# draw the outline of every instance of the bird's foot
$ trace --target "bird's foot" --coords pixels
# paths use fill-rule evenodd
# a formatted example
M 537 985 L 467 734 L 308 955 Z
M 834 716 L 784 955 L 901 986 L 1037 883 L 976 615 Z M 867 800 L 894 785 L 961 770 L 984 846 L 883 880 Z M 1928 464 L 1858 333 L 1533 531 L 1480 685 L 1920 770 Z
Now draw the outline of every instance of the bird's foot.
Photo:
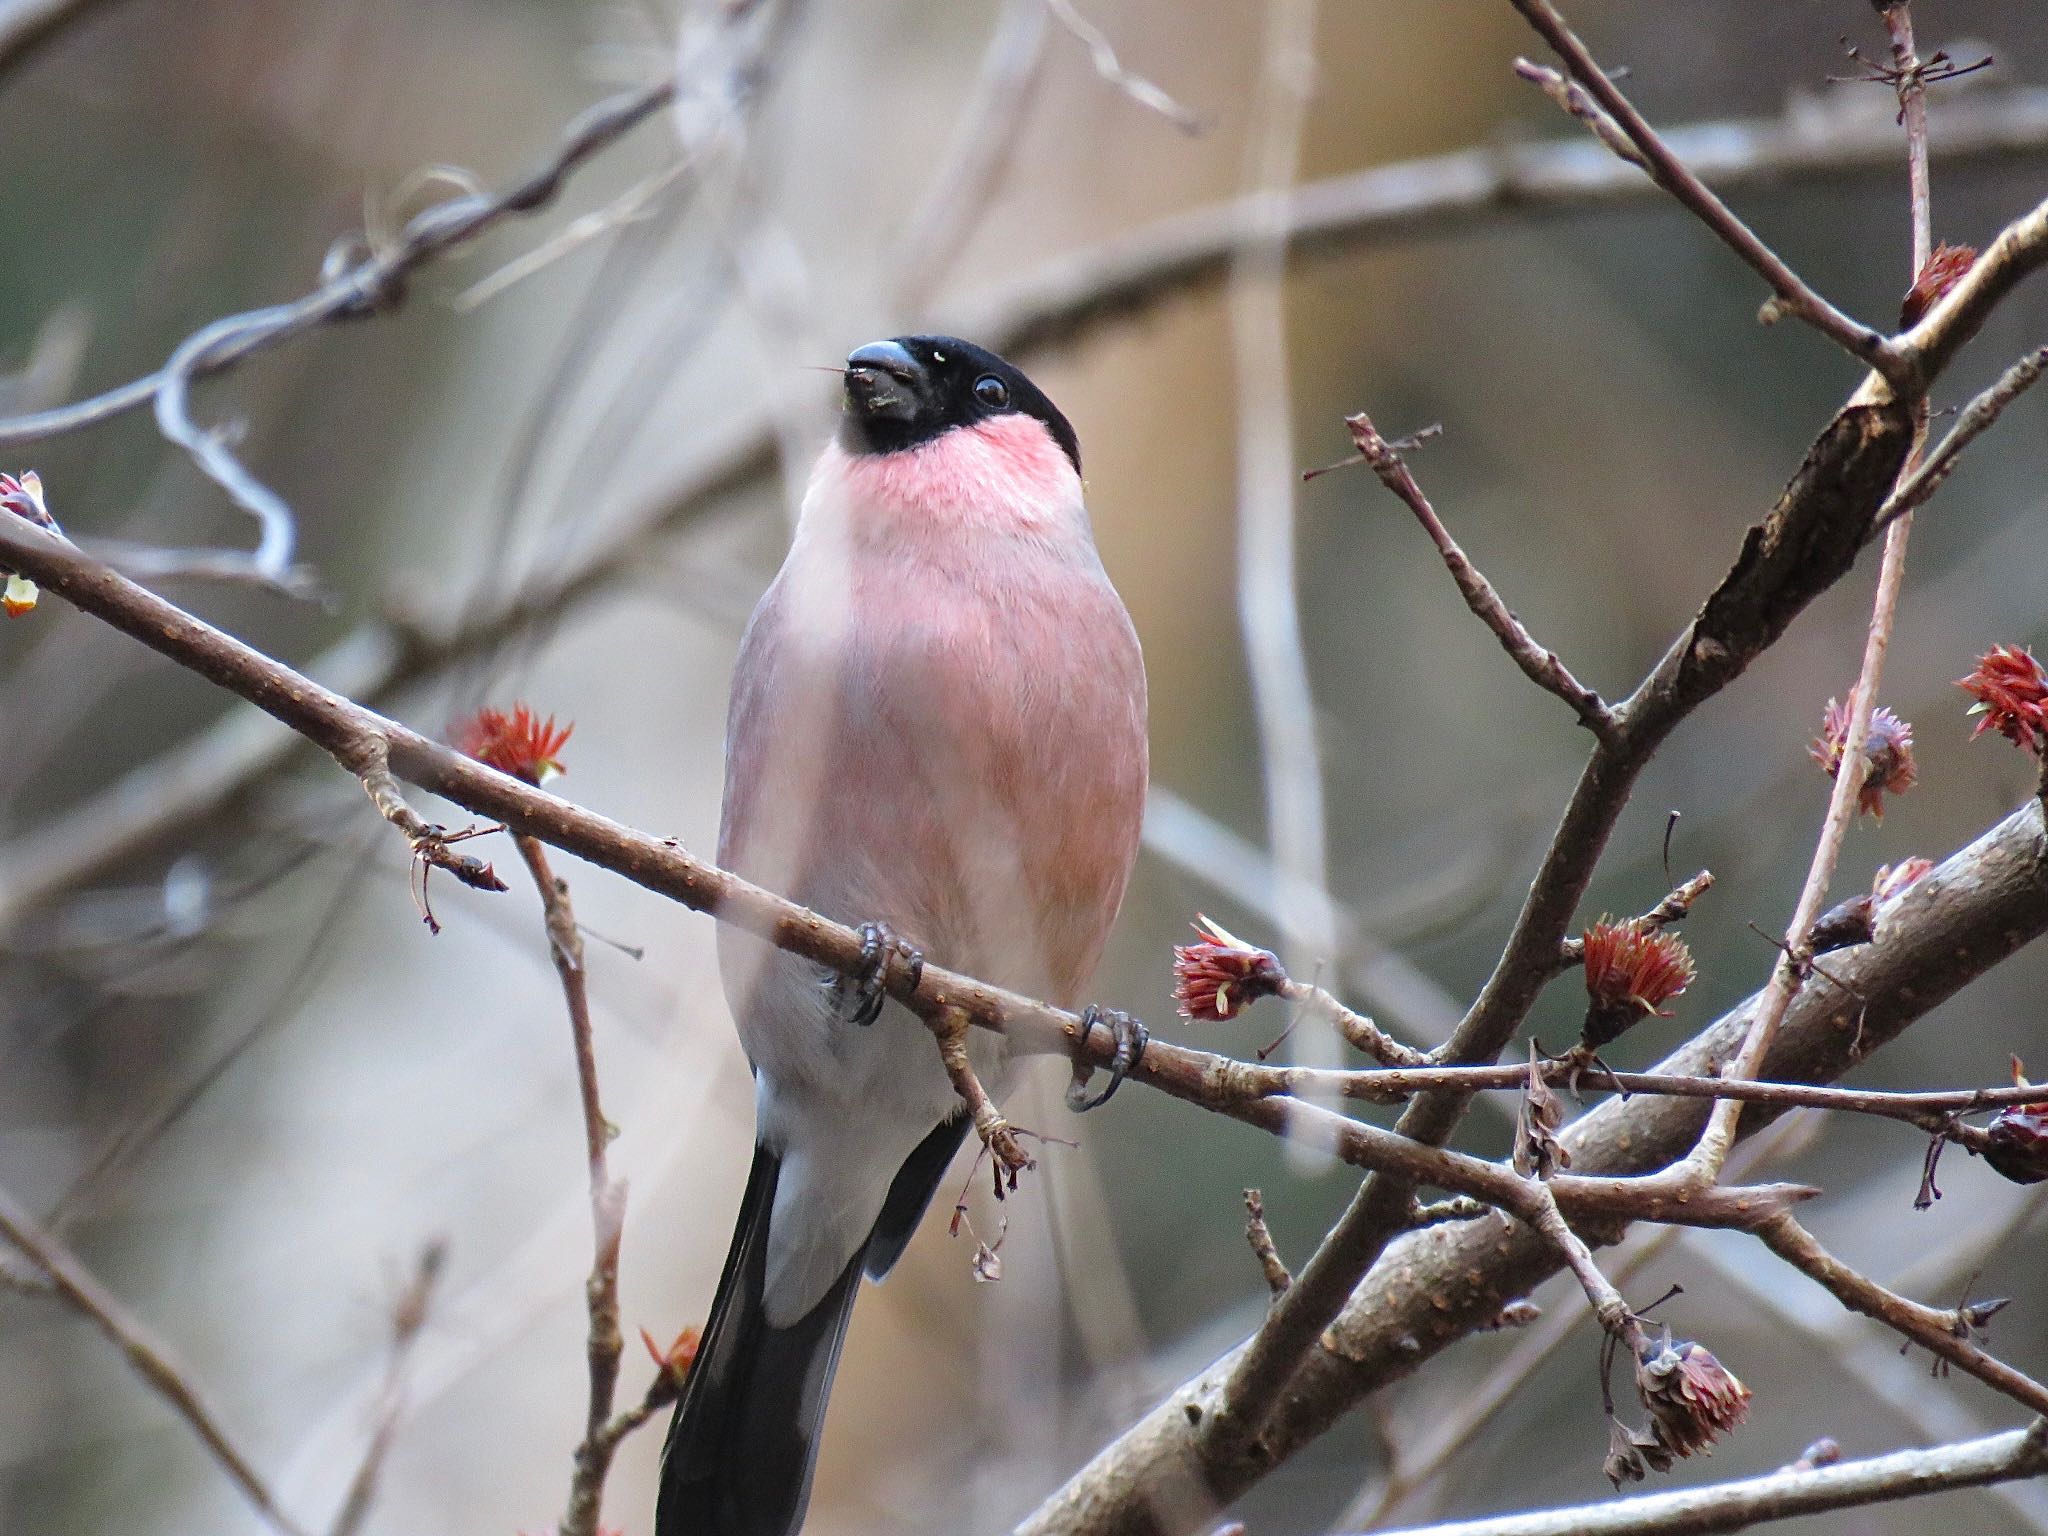
M 1097 1023 L 1109 1029 L 1114 1043 L 1114 1052 L 1107 1084 L 1100 1094 L 1091 1097 L 1086 1090 L 1092 1067 L 1077 1062 L 1066 1096 L 1068 1107 L 1078 1114 L 1099 1107 L 1112 1097 L 1130 1072 L 1138 1066 L 1149 1042 L 1149 1036 L 1143 1024 L 1125 1012 L 1090 1004 L 1081 1017 L 1081 1038 L 1084 1044 Z
M 885 923 L 867 922 L 858 927 L 862 942 L 859 969 L 851 975 L 837 975 L 832 982 L 835 1009 L 841 1017 L 860 1027 L 871 1026 L 880 1015 L 887 994 L 885 986 L 891 955 L 900 957 L 907 968 L 911 991 L 919 985 L 925 961 L 921 952 L 900 937 Z

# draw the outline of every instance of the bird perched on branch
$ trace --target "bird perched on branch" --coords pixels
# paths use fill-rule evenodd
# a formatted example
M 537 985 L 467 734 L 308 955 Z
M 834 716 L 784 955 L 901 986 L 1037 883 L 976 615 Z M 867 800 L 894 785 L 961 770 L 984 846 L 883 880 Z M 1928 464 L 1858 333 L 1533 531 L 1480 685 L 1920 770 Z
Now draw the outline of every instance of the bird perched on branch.
M 1002 358 L 953 337 L 914 336 L 863 346 L 847 358 L 842 426 L 814 468 L 790 552 L 749 622 L 736 663 L 729 716 L 720 863 L 863 932 L 862 973 L 838 978 L 727 925 L 720 930 L 722 984 L 756 1077 L 757 1145 L 732 1247 L 663 1455 L 657 1536 L 787 1536 L 803 1521 L 829 1385 L 862 1273 L 879 1280 L 899 1258 L 969 1127 L 929 1028 L 883 990 L 891 963 L 915 978 L 926 954 L 949 968 L 1071 1008 L 1093 970 L 1121 901 L 1138 844 L 1147 766 L 1145 677 L 1137 637 L 1093 545 L 1074 429 L 1041 390 Z M 977 1030 L 968 1054 L 984 1085 L 1001 1081 L 1000 1036 Z M 1143 1045 L 1127 1019 L 1096 1012 L 1119 1037 L 1119 1060 Z

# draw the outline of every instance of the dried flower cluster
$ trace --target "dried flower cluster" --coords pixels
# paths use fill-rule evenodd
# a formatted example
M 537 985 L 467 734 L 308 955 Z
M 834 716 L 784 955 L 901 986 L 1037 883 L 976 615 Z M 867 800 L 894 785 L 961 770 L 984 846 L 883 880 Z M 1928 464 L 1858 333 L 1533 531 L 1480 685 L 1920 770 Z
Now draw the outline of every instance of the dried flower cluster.
M 565 771 L 557 756 L 573 731 L 573 724 L 557 727 L 552 714 L 543 721 L 524 704 L 515 704 L 509 712 L 483 708 L 456 733 L 460 751 L 514 778 L 536 786 Z
M 1987 1126 L 1982 1152 L 1986 1161 L 2003 1176 L 2016 1183 L 2031 1184 L 2048 1181 L 2048 1101 L 2011 1106 L 2001 1111 Z M 2012 1068 L 2015 1087 L 2030 1086 L 2019 1057 L 2013 1057 Z
M 1590 1001 L 1583 1032 L 1584 1043 L 1595 1050 L 1608 1043 L 1646 1016 L 1663 1013 L 1662 1004 L 1682 993 L 1695 978 L 1696 968 L 1688 947 L 1677 935 L 1641 919 L 1618 921 L 1605 915 L 1582 935 L 1584 978 Z
M 1692 1342 L 1666 1337 L 1645 1349 L 1637 1362 L 1636 1383 L 1639 1395 L 1652 1416 L 1652 1432 L 1679 1458 L 1709 1451 L 1713 1441 L 1739 1425 L 1747 1415 L 1751 1391 L 1704 1346 Z
M 0 508 L 53 532 L 61 531 L 47 510 L 39 475 L 33 471 L 25 471 L 19 477 L 0 472 Z M 34 609 L 40 596 L 36 584 L 25 577 L 0 567 L 0 575 L 5 577 L 4 584 L 0 584 L 0 610 L 10 617 L 17 617 Z
M 1865 747 L 1867 769 L 1858 795 L 1858 811 L 1882 821 L 1885 794 L 1902 794 L 1917 784 L 1917 767 L 1914 761 L 1912 727 L 1890 710 L 1879 706 L 1871 711 Z M 1832 778 L 1837 777 L 1848 735 L 1850 705 L 1830 697 L 1825 711 L 1821 735 L 1810 744 L 1810 754 Z
M 1748 1413 L 1751 1391 L 1704 1346 L 1667 1335 L 1644 1344 L 1638 1356 L 1635 1379 L 1638 1396 L 1652 1416 L 1647 1430 L 1636 1430 L 1609 1414 L 1610 1449 L 1602 1468 L 1615 1486 L 1642 1479 L 1649 1470 L 1667 1471 L 1676 1460 L 1711 1451 L 1712 1442 L 1741 1424 Z
M 1542 1077 L 1539 1046 L 1532 1039 L 1527 1083 L 1517 1117 L 1511 1165 L 1519 1175 L 1546 1181 L 1570 1165 L 1570 1155 L 1557 1133 L 1563 1124 L 1565 1112 L 1562 1098 Z
M 1240 940 L 1209 918 L 1199 914 L 1194 926 L 1200 938 L 1194 943 L 1175 947 L 1173 965 L 1178 1013 L 1191 1020 L 1218 1022 L 1230 1019 L 1252 1002 L 1279 993 L 1289 978 L 1275 954 Z
M 1936 246 L 1902 301 L 1900 316 L 1900 330 L 1909 329 L 1918 323 L 1934 306 L 1973 266 L 1977 256 L 1976 249 L 1966 245 L 1953 245 L 1943 242 Z
M 2028 650 L 2001 644 L 1982 655 L 1971 673 L 1956 683 L 1976 700 L 1969 713 L 1980 716 L 1973 737 L 1994 729 L 2014 744 L 2040 755 L 2048 741 L 2048 674 Z

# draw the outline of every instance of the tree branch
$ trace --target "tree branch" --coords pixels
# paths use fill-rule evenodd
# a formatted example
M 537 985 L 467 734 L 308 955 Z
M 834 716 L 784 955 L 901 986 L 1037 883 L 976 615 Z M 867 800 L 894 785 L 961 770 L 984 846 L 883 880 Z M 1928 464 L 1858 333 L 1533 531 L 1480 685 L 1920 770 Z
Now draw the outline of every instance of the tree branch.
M 1806 1470 L 1787 1470 L 1760 1477 L 1562 1509 L 1404 1529 L 1386 1536 L 1694 1536 L 1743 1530 L 1760 1523 L 2021 1478 L 2032 1478 L 2048 1470 L 2048 1424 L 2036 1419 L 2029 1427 L 1968 1441 Z
M 426 1322 L 431 1295 L 445 1264 L 446 1250 L 440 1242 L 430 1243 L 422 1250 L 412 1276 L 392 1306 L 389 1354 L 370 1439 L 337 1512 L 327 1531 L 327 1536 L 355 1536 L 371 1508 L 379 1476 L 395 1438 L 405 1406 L 405 1376 L 409 1354 Z
M 1452 1343 L 1487 1325 L 1507 1303 L 1530 1292 L 1562 1264 L 1556 1250 L 1530 1230 L 1495 1219 L 1441 1225 L 1397 1239 L 1307 1354 L 1251 1450 L 1218 1457 L 1200 1433 L 1245 1345 L 1192 1376 L 1019 1525 L 1022 1536 L 1155 1536 L 1197 1529 L 1204 1512 L 1228 1503 L 1367 1396 L 1411 1374 Z M 1889 916 L 1884 940 L 1843 954 L 1837 973 L 1869 1003 L 1859 1006 L 1827 984 L 1804 988 L 1793 1000 L 1766 1067 L 1776 1081 L 1826 1082 L 1861 1061 L 1959 989 L 2048 928 L 2048 881 L 2041 872 L 2041 809 L 2031 801 L 1913 888 Z M 1576 1176 L 1638 1176 L 1661 1169 L 1694 1145 L 1706 1112 L 1697 1100 L 1638 1097 L 1609 1100 L 1567 1127 L 1561 1136 Z M 1736 1048 L 1760 999 L 1752 996 L 1655 1068 L 1660 1076 L 1706 1076 Z M 1740 1135 L 1766 1124 L 1774 1111 L 1763 1105 L 1743 1116 Z M 1850 1051 L 1858 1011 L 1863 1031 L 1860 1051 Z
M 1633 162 L 1689 210 L 1767 282 L 1784 312 L 1793 314 L 1890 379 L 1902 376 L 1902 365 L 1882 334 L 1841 312 L 1808 285 L 1684 164 L 1601 68 L 1549 0 L 1511 0 L 1517 10 L 1560 57 L 1573 80 L 1610 116 L 1641 158 Z
M 1770 979 L 1767 996 L 1741 1049 L 1723 1070 L 1730 1078 L 1755 1078 L 1794 989 L 1800 984 L 1811 961 L 1809 936 L 1822 912 L 1850 824 L 1861 813 L 1861 792 L 1870 768 L 1867 746 L 1903 582 L 1911 528 L 1910 513 L 1900 513 L 1887 530 L 1859 670 L 1847 702 L 1847 727 L 1823 823 Z M 1925 80 L 1915 50 L 1908 0 L 1892 0 L 1881 8 L 1898 71 L 1896 90 L 1906 131 L 1912 242 L 1908 281 L 1917 281 L 1929 258 L 1931 247 L 1931 198 L 1928 173 Z M 1730 1101 L 1717 1102 L 1688 1166 L 1702 1179 L 1716 1179 L 1732 1145 L 1738 1108 Z M 1917 396 L 1912 403 L 1912 438 L 1899 474 L 1901 482 L 1915 470 L 1927 436 L 1927 402 Z M 1887 509 L 1900 493 L 1896 483 L 1885 500 Z
M 671 77 L 593 105 L 565 127 L 555 152 L 522 177 L 496 192 L 459 196 L 434 205 L 415 215 L 392 245 L 372 250 L 366 237 L 356 237 L 355 259 L 300 299 L 216 320 L 183 342 L 161 370 L 100 394 L 68 405 L 0 421 L 0 446 L 37 441 L 92 426 L 154 401 L 166 390 L 182 390 L 189 381 L 224 372 L 250 357 L 327 324 L 368 315 L 403 302 L 406 279 L 421 266 L 477 238 L 502 221 L 539 210 L 551 203 L 573 171 L 675 98 L 675 80 Z
M 2048 365 L 2048 347 L 2040 347 L 2018 361 L 1962 409 L 1948 432 L 1921 464 L 1904 478 L 1886 501 L 1873 525 L 1873 533 L 1887 529 L 1896 520 L 1910 514 L 1929 500 L 1955 468 L 1962 451 L 1996 421 L 2007 406 L 2034 385 Z
M 604 1433 L 612 1417 L 623 1342 L 619 1310 L 618 1275 L 627 1190 L 610 1176 L 608 1150 L 612 1132 L 601 1105 L 584 945 L 566 883 L 552 871 L 542 842 L 522 832 L 514 841 L 540 895 L 550 956 L 560 984 L 569 1021 L 578 1082 L 592 1230 L 592 1259 L 586 1282 L 588 1391 L 584 1435 L 576 1450 L 569 1499 L 559 1529 L 561 1536 L 596 1536 L 606 1478 L 619 1439 Z
M 100 1284 L 68 1248 L 46 1230 L 5 1190 L 0 1188 L 0 1236 L 10 1242 L 48 1279 L 54 1292 L 119 1348 L 137 1374 L 183 1419 L 255 1511 L 280 1536 L 308 1536 L 282 1508 L 254 1466 L 236 1446 L 183 1368 L 145 1326 Z
M 689 855 L 671 840 L 657 840 L 496 771 L 330 691 L 122 577 L 59 538 L 16 518 L 0 518 L 0 562 L 23 571 L 49 590 L 200 675 L 260 706 L 359 774 L 367 761 L 389 765 L 389 771 L 528 836 L 540 839 L 841 974 L 856 974 L 866 965 L 861 934 Z M 1272 1095 L 1291 1069 L 1268 1068 L 1154 1041 L 1131 1076 L 1183 1098 L 1272 1131 L 1321 1140 L 1348 1160 L 1499 1203 L 1520 1183 L 1506 1169 Z M 1109 1066 L 1115 1053 L 1109 1030 L 1088 1030 L 1078 1016 L 927 963 L 918 974 L 891 952 L 882 986 L 955 1047 L 962 1022 L 1006 1033 L 1020 1052 L 1055 1052 L 1097 1066 Z M 1682 1211 L 1661 1191 L 1632 1192 L 1607 1180 L 1557 1180 L 1557 1197 L 1570 1214 L 1629 1215 L 1747 1226 L 1801 1191 L 1726 1191 Z M 980 1122 L 969 1073 L 954 1077 Z
M 1361 412 L 1345 419 L 1359 453 L 1384 486 L 1410 508 L 1435 546 L 1472 612 L 1492 631 L 1508 655 L 1533 683 L 1563 700 L 1596 737 L 1604 737 L 1613 730 L 1613 717 L 1599 694 L 1579 681 L 1555 653 L 1537 643 L 1522 622 L 1508 609 L 1486 577 L 1472 563 L 1444 525 L 1401 456 L 1376 429 L 1367 415 Z
M 1781 1214 L 1755 1228 L 1756 1235 L 1779 1257 L 1829 1291 L 1846 1308 L 1873 1318 L 2039 1415 L 2048 1414 L 2048 1388 L 1971 1343 L 1959 1311 L 1930 1308 L 1896 1295 L 1833 1256 L 1789 1214 Z
M 1503 150 L 1489 147 L 1383 166 L 1302 186 L 1287 198 L 1283 212 L 1288 249 L 1297 260 L 1338 255 L 1361 246 L 1471 229 L 1499 219 L 1639 203 L 1662 194 L 1656 186 L 1593 146 L 1569 141 Z M 496 648 L 541 618 L 560 616 L 639 568 L 646 543 L 686 525 L 713 503 L 765 478 L 775 465 L 773 426 L 762 416 L 733 423 L 669 488 L 623 516 L 607 540 L 575 551 L 508 599 L 442 631 L 384 622 L 367 623 L 308 669 L 341 692 L 383 708 L 408 686 Z M 249 714 L 235 713 L 189 743 L 156 759 L 5 850 L 0 860 L 0 935 L 63 892 L 217 814 L 282 765 L 295 743 Z M 965 306 L 945 327 L 1019 356 L 1056 346 L 1220 279 L 1242 234 L 1244 210 L 1232 200 L 1160 221 L 1121 240 L 1055 261 L 1032 276 Z M 1807 118 L 1718 121 L 1671 129 L 1665 142 L 1706 181 L 1724 189 L 1838 182 L 1843 173 L 1888 170 L 1897 160 L 1890 120 L 1842 113 L 1817 125 Z M 2048 149 L 2048 89 L 1961 98 L 1946 110 L 1936 158 L 1944 164 L 1995 163 Z M 0 442 L 47 436 L 34 416 L 0 424 Z M 122 410 L 148 403 L 159 375 L 130 384 Z M 232 367 L 240 354 L 211 360 L 203 372 Z

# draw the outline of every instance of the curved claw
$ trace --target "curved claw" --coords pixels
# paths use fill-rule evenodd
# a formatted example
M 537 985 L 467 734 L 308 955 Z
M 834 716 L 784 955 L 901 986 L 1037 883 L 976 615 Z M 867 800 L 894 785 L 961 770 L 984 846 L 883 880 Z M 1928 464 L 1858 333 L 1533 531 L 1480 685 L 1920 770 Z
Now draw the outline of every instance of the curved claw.
M 925 961 L 921 952 L 897 936 L 886 923 L 870 922 L 859 925 L 862 942 L 859 972 L 835 979 L 835 1004 L 842 1016 L 858 1027 L 870 1027 L 879 1017 L 887 997 L 884 984 L 891 952 L 904 959 L 913 992 L 920 982 Z
M 1095 1025 L 1102 1024 L 1111 1031 L 1115 1045 L 1107 1084 L 1099 1095 L 1091 1096 L 1086 1091 L 1086 1069 L 1079 1069 L 1067 1092 L 1067 1106 L 1076 1113 L 1083 1113 L 1105 1104 L 1116 1092 L 1128 1075 L 1141 1061 L 1149 1041 L 1149 1035 L 1142 1023 L 1122 1011 L 1090 1004 L 1082 1014 L 1082 1037 L 1084 1041 Z

